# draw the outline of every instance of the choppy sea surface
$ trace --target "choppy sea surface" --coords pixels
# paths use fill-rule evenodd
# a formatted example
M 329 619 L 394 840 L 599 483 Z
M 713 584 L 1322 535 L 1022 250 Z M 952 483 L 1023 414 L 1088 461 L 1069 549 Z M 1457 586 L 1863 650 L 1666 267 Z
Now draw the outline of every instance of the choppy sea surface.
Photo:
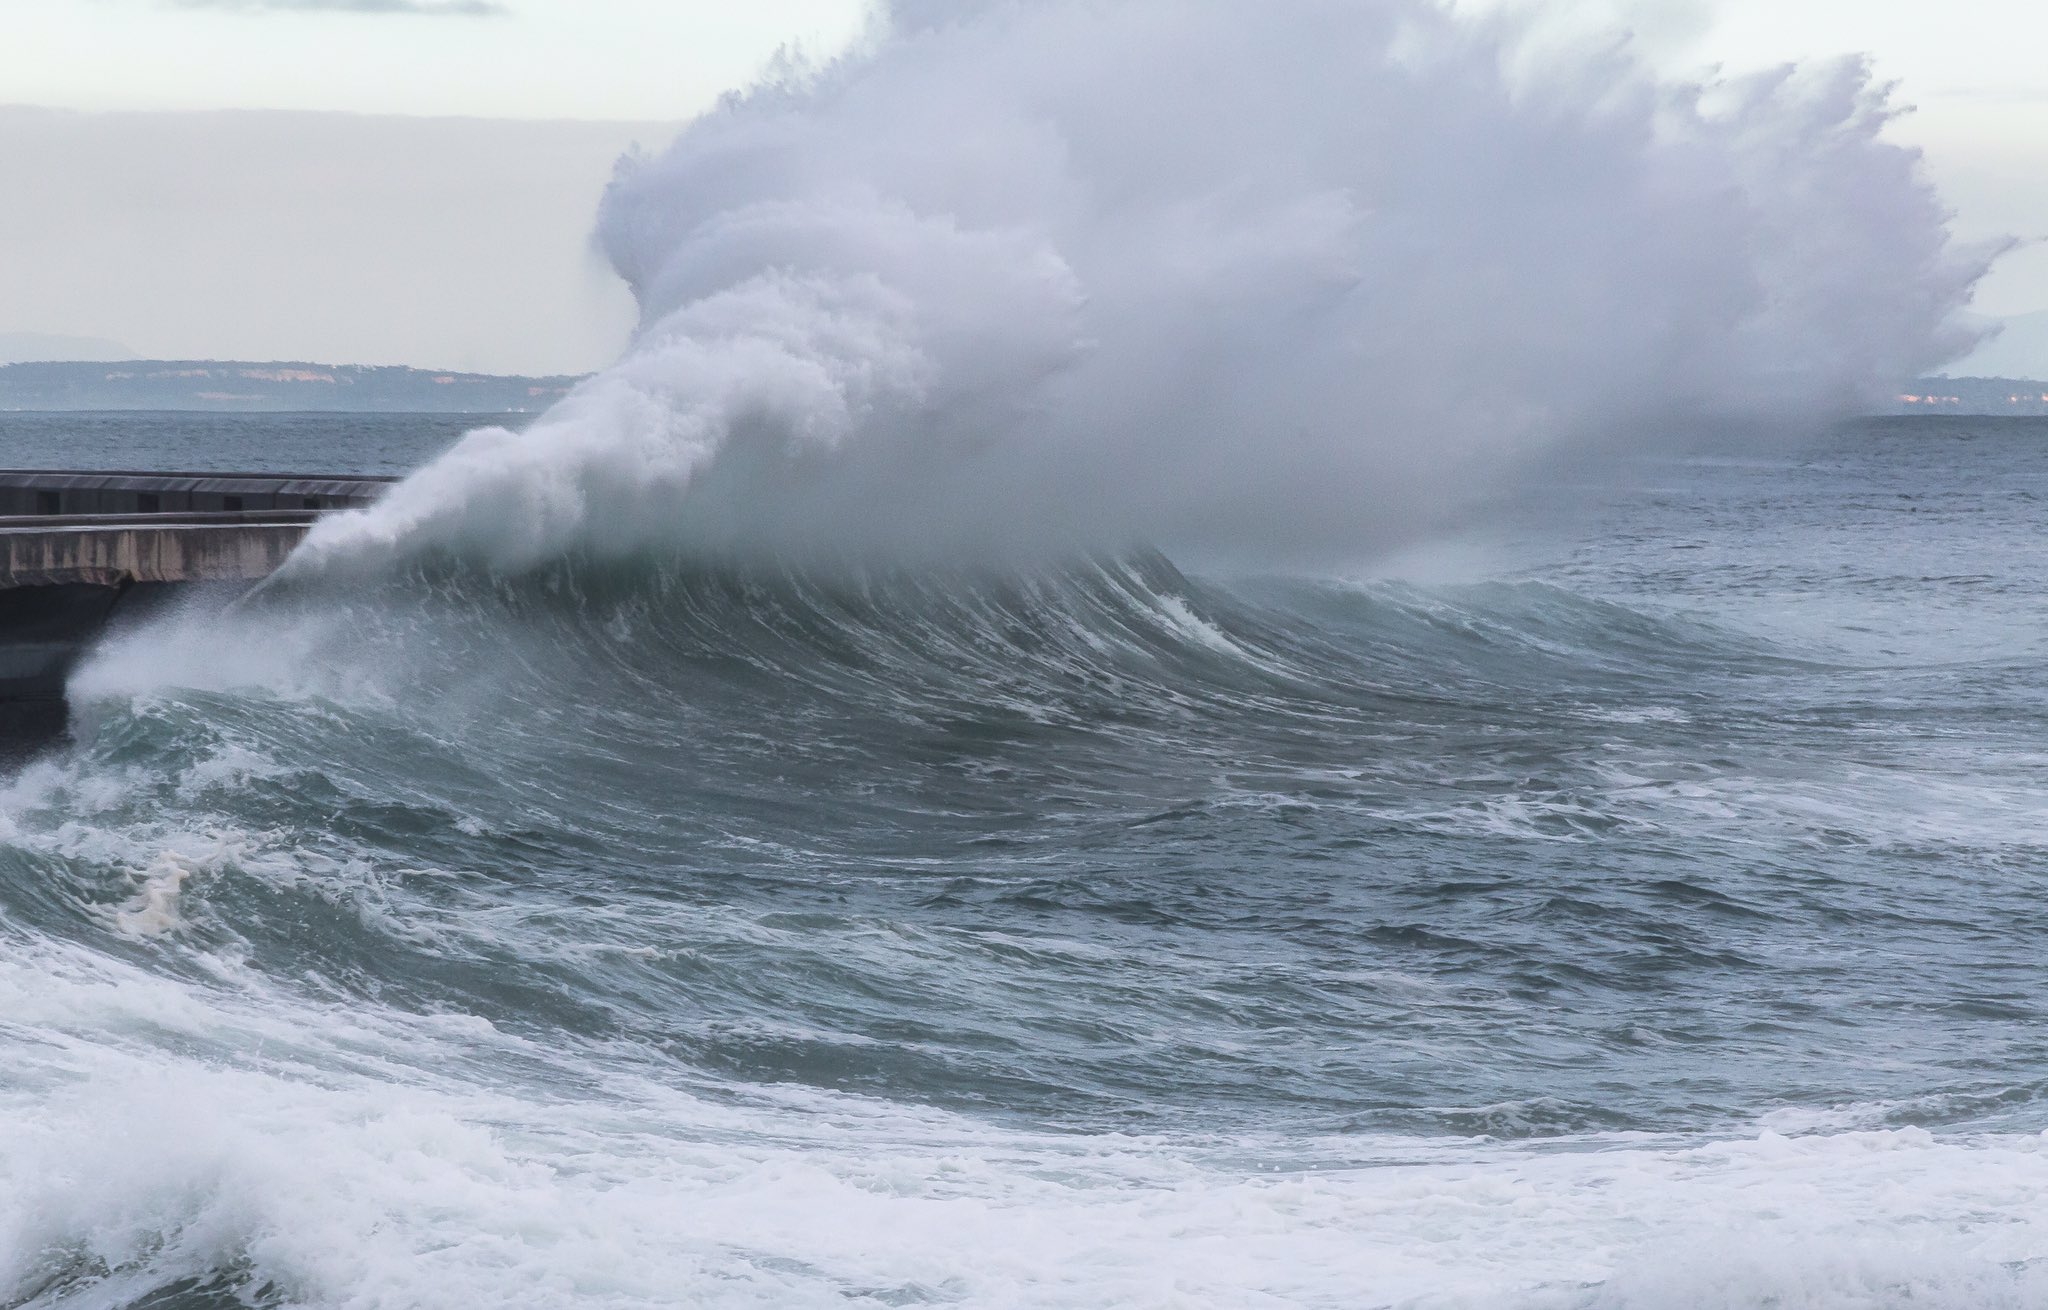
M 1784 455 L 1647 460 L 1560 511 L 1347 578 L 1228 577 L 1151 555 L 1007 577 L 806 578 L 663 563 L 558 565 L 512 582 L 444 570 L 174 622 L 120 640 L 77 675 L 75 739 L 0 785 L 0 1305 L 45 1307 L 452 1306 L 1987 1307 L 2048 1303 L 2048 420 L 1924 419 L 1859 423 Z M 444 417 L 0 415 L 0 464 L 395 472 L 435 452 L 464 425 Z

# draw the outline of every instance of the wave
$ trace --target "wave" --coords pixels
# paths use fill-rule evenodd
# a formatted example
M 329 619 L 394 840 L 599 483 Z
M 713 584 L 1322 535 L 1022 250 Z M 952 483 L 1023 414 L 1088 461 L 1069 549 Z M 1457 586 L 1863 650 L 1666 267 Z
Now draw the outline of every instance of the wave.
M 1029 570 L 798 570 L 580 556 L 519 575 L 441 564 L 368 592 L 304 579 L 118 643 L 79 674 L 79 740 L 0 789 L 0 1296 L 27 1305 L 435 1304 L 462 1298 L 610 1304 L 1105 1304 L 1170 1290 L 1192 1304 L 1476 1305 L 2027 1304 L 2040 1298 L 2038 1083 L 2025 972 L 2041 927 L 2026 875 L 2041 855 L 2034 810 L 1979 757 L 1897 775 L 1843 754 L 1844 726 L 1799 707 L 1857 669 L 1700 618 L 1526 581 L 1443 586 L 1193 576 L 1142 554 Z M 1952 868 L 1982 879 L 1959 904 Z
M 1447 588 L 1258 576 L 1235 582 L 1194 580 L 1157 553 L 1030 568 L 883 568 L 806 571 L 756 564 L 709 565 L 679 556 L 578 557 L 511 579 L 458 564 L 426 565 L 373 590 L 288 579 L 226 617 L 199 611 L 183 626 L 160 626 L 99 654 L 74 682 L 81 701 L 163 685 L 224 690 L 254 686 L 288 694 L 421 708 L 448 688 L 405 684 L 486 673 L 504 697 L 572 702 L 582 687 L 603 695 L 651 694 L 635 711 L 659 716 L 669 702 L 765 691 L 794 708 L 810 697 L 916 717 L 943 710 L 1073 727 L 1172 716 L 1178 731 L 1192 710 L 1247 723 L 1268 714 L 1356 717 L 1435 700 L 1451 711 L 1543 692 L 1562 699 L 1600 697 L 1614 715 L 1628 715 L 1626 692 L 1739 662 L 1754 670 L 1824 666 L 1826 655 L 1789 650 L 1708 621 L 1586 598 L 1545 582 L 1499 582 Z
M 1778 830 L 1824 825 L 1831 805 L 1859 840 L 1904 844 L 1954 806 L 1982 815 L 1994 845 L 2021 837 L 2021 780 L 1929 768 L 1916 778 L 1837 762 L 1831 787 L 1809 778 L 1811 753 L 1838 731 L 1885 731 L 1888 705 L 1843 691 L 1897 677 L 1897 666 L 1667 608 L 1632 607 L 1531 579 L 1439 587 L 1259 576 L 1230 581 L 1189 577 L 1157 553 L 1034 569 L 900 568 L 814 572 L 663 556 L 574 558 L 515 578 L 459 565 L 417 566 L 407 579 L 363 591 L 316 581 L 281 585 L 225 617 L 203 611 L 112 644 L 80 670 L 72 689 L 86 733 L 112 753 L 207 740 L 255 759 L 280 735 L 294 752 L 323 732 L 365 773 L 393 748 L 400 777 L 437 771 L 465 752 L 551 773 L 549 751 L 594 777 L 629 768 L 726 803 L 762 803 L 793 782 L 827 796 L 864 786 L 901 801 L 936 767 L 998 772 L 1042 787 L 1065 775 L 1097 793 L 1123 787 L 1171 812 L 1177 787 L 1209 792 L 1220 775 L 1245 805 L 1318 777 L 1339 809 L 1379 806 L 1392 822 L 1556 835 L 1673 822 L 1739 825 L 1767 812 Z
M 1603 1047 L 1646 1070 L 1636 1124 L 1655 1124 L 1685 1066 L 1623 1016 L 1645 967 L 1768 973 L 1766 942 L 1789 913 L 1776 881 L 1895 849 L 2016 865 L 2039 852 L 2023 775 L 2000 781 L 1977 760 L 1909 775 L 1840 759 L 1835 711 L 1802 717 L 1790 687 L 1834 688 L 1843 667 L 1709 623 L 1518 582 L 1447 588 L 1191 578 L 1154 555 L 1021 574 L 937 576 L 927 568 L 853 578 L 657 562 L 563 564 L 517 580 L 457 569 L 374 595 L 273 593 L 227 620 L 208 615 L 107 650 L 77 677 L 81 747 L 23 776 L 16 841 L 32 844 L 39 871 L 3 892 L 18 914 L 69 939 L 152 938 L 308 965 L 350 993 L 577 1031 L 663 1033 L 703 1068 L 972 1101 L 992 1077 L 1050 1116 L 1157 1115 L 1149 1080 L 1195 1080 L 1244 1114 L 1270 1111 L 1270 1094 L 1226 1041 L 1162 1045 L 1143 1059 L 1090 1039 L 1095 1006 L 1207 1031 L 1235 1010 L 1180 1015 L 1179 983 L 1225 984 L 1203 957 L 1108 1000 L 1127 932 L 1160 937 L 1171 959 L 1220 931 L 1256 960 L 1267 938 L 1414 964 L 1347 966 L 1355 999 L 1316 1023 L 1392 1013 L 1412 1050 L 1368 1076 L 1348 1060 L 1292 1082 L 1283 1099 L 1312 1120 L 1353 1104 L 1350 1078 L 1396 1079 L 1378 1124 L 1448 1123 L 1400 1106 L 1473 1104 L 1444 1084 L 1438 1049 L 1495 1031 L 1493 1008 L 1442 1013 L 1468 984 L 1573 996 Z M 1068 925 L 1077 953 L 975 946 L 1024 992 L 931 1047 L 849 1044 L 816 1035 L 932 1022 L 916 974 L 967 947 L 881 927 L 897 914 Z M 1015 1018 L 1027 998 L 1081 1044 L 1023 1076 L 1005 1063 L 1032 1043 Z M 1853 876 L 1826 891 L 1886 917 L 1937 912 L 1933 890 L 1866 906 Z M 1509 1067 L 1483 1104 L 1557 1094 Z M 1540 892 L 1496 864 L 1534 858 L 1550 880 Z M 1822 1078 L 1821 1053 L 1785 1048 L 1784 1069 Z M 565 947 L 537 927 L 576 914 L 589 920 Z M 1607 849 L 1639 851 L 1643 873 L 1602 871 Z M 836 907 L 847 897 L 895 907 L 853 924 Z M 1709 877 L 1675 853 L 1712 849 L 1728 863 Z M 1605 965 L 1574 954 L 1574 935 L 1613 948 Z M 1414 869 L 1440 841 L 1462 851 L 1453 864 Z M 758 975 L 734 963 L 759 947 L 779 961 Z M 1554 1125 L 1620 1126 L 1579 1108 Z M 1535 1031 L 1497 1039 L 1533 1052 L 1548 1038 Z M 1638 937 L 1665 941 L 1648 963 L 1635 957 Z

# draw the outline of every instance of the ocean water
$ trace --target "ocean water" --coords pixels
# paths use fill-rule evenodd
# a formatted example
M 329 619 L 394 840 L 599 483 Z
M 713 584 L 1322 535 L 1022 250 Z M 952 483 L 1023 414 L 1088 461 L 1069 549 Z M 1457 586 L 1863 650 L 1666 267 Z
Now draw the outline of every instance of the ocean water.
M 388 476 L 408 473 L 476 426 L 505 417 L 494 415 L 298 412 L 249 414 L 185 411 L 0 411 L 0 466 L 19 469 L 130 469 L 176 471 L 317 473 L 362 476 Z
M 647 557 L 557 561 L 513 579 L 423 565 L 376 583 L 285 591 L 125 637 L 75 677 L 76 737 L 0 788 L 0 1305 L 45 1307 L 416 1306 L 2020 1307 L 2048 1299 L 2048 422 L 1918 418 L 1850 425 L 1794 452 L 1642 459 L 1599 483 L 1531 488 L 1480 529 L 1343 576 L 1241 576 L 1149 553 L 1022 571 L 799 575 Z M 434 454 L 457 430 L 443 419 L 0 415 L 1 463 L 394 471 Z

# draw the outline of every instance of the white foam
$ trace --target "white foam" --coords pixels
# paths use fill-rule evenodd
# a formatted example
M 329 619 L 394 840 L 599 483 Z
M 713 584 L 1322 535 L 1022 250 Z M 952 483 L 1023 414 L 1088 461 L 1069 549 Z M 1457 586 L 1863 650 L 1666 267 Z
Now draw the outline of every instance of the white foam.
M 18 1289 L 83 1250 L 117 1269 L 147 1266 L 155 1278 L 241 1264 L 306 1304 L 825 1305 L 863 1296 L 976 1305 L 1681 1306 L 2020 1305 L 2048 1288 L 2024 1263 L 2048 1256 L 2048 1226 L 2034 1203 L 2048 1182 L 2040 1142 L 2029 1137 L 1942 1141 L 1914 1131 L 1746 1140 L 1692 1147 L 1621 1144 L 1543 1151 L 1377 1141 L 1351 1149 L 1404 1157 L 1352 1163 L 1306 1160 L 1284 1147 L 1260 1164 L 1204 1162 L 1220 1146 L 1243 1158 L 1272 1144 L 1030 1137 L 916 1111 L 815 1097 L 734 1110 L 644 1084 L 633 1100 L 532 1102 L 474 1090 L 360 1084 L 329 1087 L 158 1057 L 96 1063 L 89 1083 L 32 1104 L 14 1096 L 0 1140 L 0 1285 Z
M 180 926 L 179 897 L 185 882 L 193 873 L 193 868 L 167 853 L 144 877 L 133 898 L 114 912 L 113 921 L 118 930 L 131 936 L 158 936 Z
M 479 1020 L 294 1000 L 247 971 L 202 984 L 153 976 L 79 949 L 50 947 L 0 967 L 9 1061 L 0 1083 L 0 1297 L 99 1263 L 116 1273 L 90 1304 L 208 1270 L 239 1269 L 297 1303 L 321 1305 L 842 1305 L 850 1298 L 992 1306 L 1699 1307 L 1988 1306 L 2038 1304 L 2048 1252 L 2048 1142 L 2034 1135 L 1939 1136 L 1909 1128 L 1701 1141 L 1622 1134 L 1509 1145 L 1479 1139 L 1050 1135 L 923 1108 L 791 1088 L 711 1088 L 662 1061 L 599 1047 L 534 1048 Z M 533 1082 L 513 1070 L 538 1058 L 557 1073 Z

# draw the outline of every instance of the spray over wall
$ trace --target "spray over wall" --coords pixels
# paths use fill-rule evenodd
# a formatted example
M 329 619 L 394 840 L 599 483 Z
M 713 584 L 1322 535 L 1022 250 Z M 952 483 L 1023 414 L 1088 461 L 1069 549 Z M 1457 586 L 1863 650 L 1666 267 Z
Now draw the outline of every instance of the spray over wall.
M 568 553 L 679 549 L 803 558 L 951 559 L 1148 545 L 1265 560 L 1364 555 L 1405 541 L 1541 460 L 1716 426 L 1811 428 L 1962 352 L 1971 341 L 1949 325 L 1988 256 L 1955 250 L 1915 153 L 1880 138 L 1892 109 L 1856 60 L 1704 85 L 1663 79 L 1619 41 L 1604 49 L 1545 53 L 1513 23 L 1456 17 L 1423 0 L 1275 0 L 1255 5 L 1162 0 L 896 5 L 853 52 L 823 67 L 788 69 L 689 126 L 665 153 L 624 161 L 603 203 L 598 240 L 638 298 L 642 320 L 628 353 L 522 432 L 481 428 L 367 511 L 323 522 L 300 553 L 300 568 L 446 551 L 516 570 Z

